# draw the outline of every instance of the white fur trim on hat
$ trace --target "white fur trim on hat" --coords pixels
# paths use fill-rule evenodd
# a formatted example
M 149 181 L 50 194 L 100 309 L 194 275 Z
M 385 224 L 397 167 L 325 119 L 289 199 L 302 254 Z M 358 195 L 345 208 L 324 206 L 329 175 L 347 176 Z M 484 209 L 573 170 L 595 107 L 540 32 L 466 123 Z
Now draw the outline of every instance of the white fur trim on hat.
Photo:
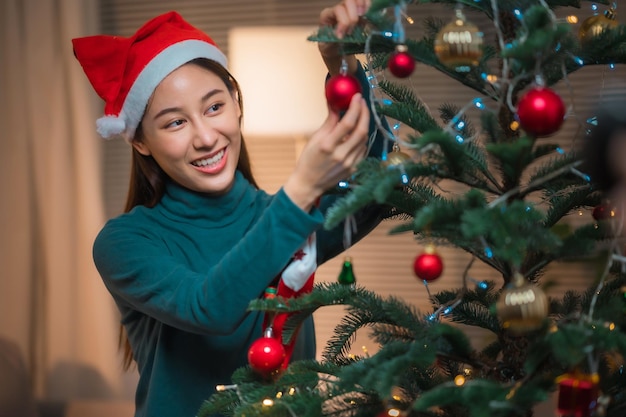
M 104 116 L 96 120 L 97 132 L 102 138 L 109 139 L 122 135 L 126 129 L 126 125 L 125 121 L 123 117 L 115 116 Z
M 176 43 L 166 48 L 151 60 L 147 66 L 142 70 L 133 84 L 124 102 L 118 118 L 123 121 L 124 127 L 119 122 L 109 123 L 109 119 L 116 117 L 106 116 L 100 119 L 99 123 L 103 124 L 103 132 L 109 132 L 114 135 L 121 134 L 126 141 L 130 143 L 145 111 L 148 101 L 159 84 L 165 77 L 180 66 L 197 58 L 205 58 L 215 61 L 226 68 L 227 64 L 226 56 L 215 46 L 204 41 L 192 39 Z M 121 125 L 123 130 L 118 132 L 117 130 Z

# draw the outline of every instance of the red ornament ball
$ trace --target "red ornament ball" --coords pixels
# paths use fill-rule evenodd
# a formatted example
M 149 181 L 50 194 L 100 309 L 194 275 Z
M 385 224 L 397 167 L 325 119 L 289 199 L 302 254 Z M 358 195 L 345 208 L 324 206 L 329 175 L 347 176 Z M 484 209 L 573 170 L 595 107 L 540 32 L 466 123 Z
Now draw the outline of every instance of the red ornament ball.
M 597 221 L 599 221 L 609 219 L 615 216 L 615 210 L 610 205 L 604 204 L 600 204 L 593 209 L 592 213 L 592 217 Z
M 339 112 L 347 110 L 354 95 L 361 92 L 361 87 L 357 78 L 349 74 L 338 74 L 331 77 L 327 82 L 325 88 L 325 93 L 326 99 L 330 107 L 334 111 Z
M 257 372 L 264 375 L 269 375 L 277 371 L 281 368 L 287 353 L 280 341 L 272 337 L 262 337 L 253 342 L 248 351 L 248 361 L 251 368 Z
M 433 281 L 440 277 L 443 271 L 443 262 L 440 256 L 433 250 L 427 248 L 426 251 L 420 254 L 415 258 L 414 265 L 414 271 L 416 276 L 421 279 L 427 281 Z
M 551 89 L 544 87 L 537 87 L 530 90 L 520 99 L 517 109 L 517 117 L 522 128 L 527 132 L 537 137 L 548 136 L 558 131 L 562 124 L 566 111 L 564 103 L 560 96 Z
M 405 78 L 409 76 L 413 73 L 415 66 L 415 60 L 410 54 L 405 46 L 399 46 L 390 56 L 388 62 L 388 67 L 391 73 L 395 76 L 399 78 Z

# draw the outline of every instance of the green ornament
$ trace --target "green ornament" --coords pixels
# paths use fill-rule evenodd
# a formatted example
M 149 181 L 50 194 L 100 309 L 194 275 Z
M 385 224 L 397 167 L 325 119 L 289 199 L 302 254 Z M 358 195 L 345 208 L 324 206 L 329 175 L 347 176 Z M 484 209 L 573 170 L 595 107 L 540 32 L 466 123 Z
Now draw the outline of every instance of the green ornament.
M 277 290 L 276 287 L 270 287 L 272 286 L 268 287 L 267 287 L 264 294 L 264 298 L 268 299 L 273 298 L 275 298 L 277 294 Z
M 352 266 L 351 257 L 348 256 L 344 258 L 344 262 L 340 273 L 338 277 L 338 282 L 343 285 L 356 285 L 356 278 L 354 274 Z

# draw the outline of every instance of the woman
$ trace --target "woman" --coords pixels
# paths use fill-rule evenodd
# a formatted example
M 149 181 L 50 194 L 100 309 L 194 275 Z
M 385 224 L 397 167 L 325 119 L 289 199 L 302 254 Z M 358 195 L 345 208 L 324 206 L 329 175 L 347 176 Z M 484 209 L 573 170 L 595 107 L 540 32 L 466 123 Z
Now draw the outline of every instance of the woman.
M 74 39 L 74 51 L 96 91 L 105 100 L 105 116 L 98 120 L 98 130 L 103 137 L 123 136 L 133 148 L 131 181 L 125 214 L 108 221 L 96 239 L 93 250 L 96 266 L 119 308 L 129 344 L 128 359 L 136 361 L 140 377 L 136 395 L 136 416 L 193 416 L 218 384 L 228 383 L 234 370 L 247 364 L 247 348 L 263 334 L 263 314 L 246 311 L 250 300 L 260 297 L 275 278 L 284 281 L 281 272 L 299 260 L 293 257 L 301 248 L 320 263 L 342 252 L 342 230 L 322 231 L 323 213 L 333 200 L 323 194 L 353 172 L 355 164 L 365 156 L 370 128 L 369 108 L 362 95 L 356 95 L 343 116 L 330 112 L 322 126 L 311 136 L 291 174 L 276 195 L 268 195 L 256 186 L 241 133 L 242 103 L 238 85 L 226 69 L 226 59 L 209 37 L 189 24 L 173 11 L 150 20 L 130 38 L 99 36 Z M 333 25 L 339 37 L 354 27 L 370 5 L 367 0 L 348 0 L 321 12 L 320 25 Z M 313 358 L 315 346 L 313 325 L 310 319 L 302 326 L 292 359 Z M 381 209 L 373 208 L 358 214 L 358 240 L 381 221 Z M 338 72 L 342 58 L 336 46 L 320 44 L 320 52 L 331 74 Z M 309 268 L 288 281 L 287 285 L 296 296 L 311 280 Z M 364 89 L 368 88 L 364 74 L 354 57 L 345 57 L 350 70 L 360 77 Z M 382 139 L 371 148 L 375 154 L 382 151 Z

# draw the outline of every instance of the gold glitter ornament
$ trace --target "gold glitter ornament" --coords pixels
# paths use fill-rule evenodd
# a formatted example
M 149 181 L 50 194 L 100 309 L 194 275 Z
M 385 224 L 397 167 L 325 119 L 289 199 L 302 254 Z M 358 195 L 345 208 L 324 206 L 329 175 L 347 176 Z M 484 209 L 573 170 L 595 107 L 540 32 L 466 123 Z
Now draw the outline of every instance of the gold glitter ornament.
M 475 25 L 467 21 L 461 10 L 456 8 L 456 17 L 454 21 L 444 26 L 437 35 L 434 45 L 434 51 L 440 62 L 446 66 L 458 72 L 468 72 L 471 66 L 476 66 L 482 56 L 483 34 Z
M 601 34 L 608 29 L 612 29 L 620 25 L 616 18 L 616 11 L 611 7 L 602 14 L 594 15 L 584 20 L 579 27 L 578 36 L 582 43 Z
M 496 305 L 496 312 L 504 328 L 512 333 L 521 334 L 535 330 L 541 327 L 548 314 L 548 299 L 544 292 L 537 286 L 528 282 L 521 274 L 517 273 L 514 277 L 511 287 L 506 289 L 501 293 Z
M 382 162 L 384 166 L 389 167 L 394 167 L 401 166 L 405 164 L 411 160 L 411 157 L 407 154 L 403 152 L 395 150 L 387 154 L 387 159 Z
M 411 157 L 407 154 L 401 151 L 399 146 L 397 143 L 393 143 L 392 151 L 387 154 L 386 159 L 381 162 L 383 166 L 388 167 L 399 167 L 411 161 Z

